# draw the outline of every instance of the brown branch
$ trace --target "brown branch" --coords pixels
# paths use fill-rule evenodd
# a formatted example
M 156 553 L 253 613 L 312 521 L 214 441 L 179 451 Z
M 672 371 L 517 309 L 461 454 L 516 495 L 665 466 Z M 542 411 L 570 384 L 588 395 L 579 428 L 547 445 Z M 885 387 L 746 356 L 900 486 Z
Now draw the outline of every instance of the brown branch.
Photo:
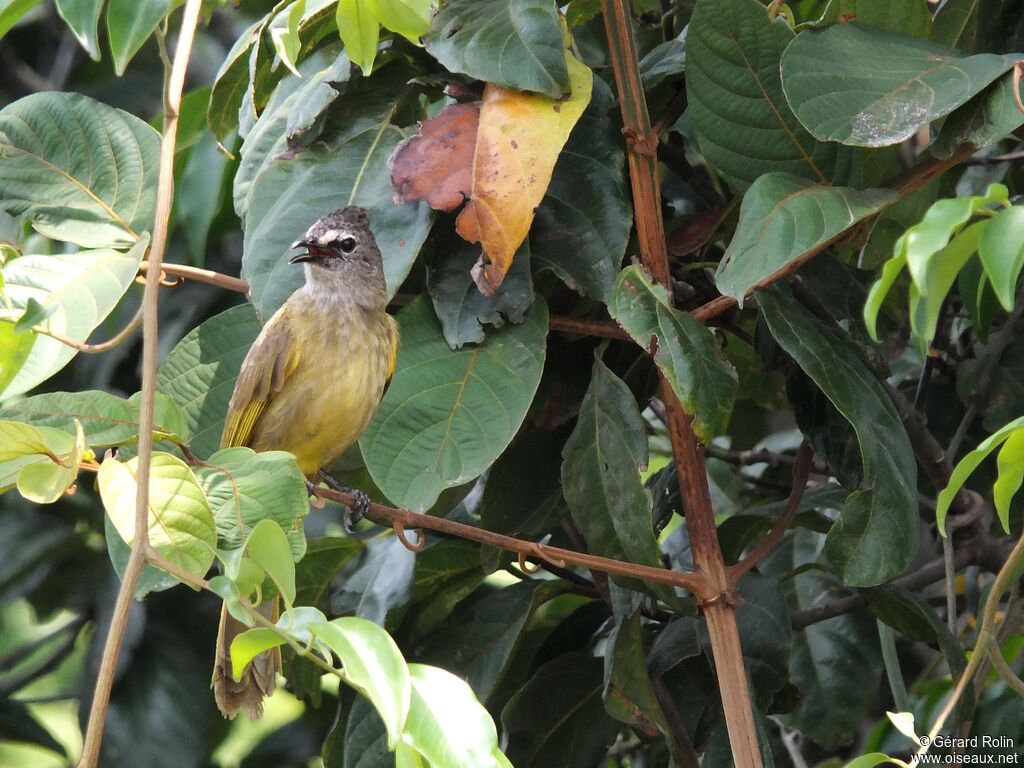
M 167 275 L 177 278 L 194 280 L 214 285 L 234 292 L 247 293 L 250 285 L 245 280 L 211 270 L 185 265 L 161 262 L 159 274 L 163 285 L 175 285 L 164 280 Z M 149 261 L 142 261 L 138 270 L 147 276 L 151 265 Z
M 614 321 L 591 320 L 566 316 L 551 315 L 549 319 L 549 329 L 555 331 L 566 333 L 583 335 L 595 337 L 631 341 L 631 337 Z
M 737 601 L 720 547 L 702 449 L 694 434 L 690 415 L 686 413 L 668 382 L 661 376 L 662 393 L 695 567 L 703 577 L 698 597 L 706 620 L 734 763 L 739 768 L 761 768 L 762 762 L 734 608 Z M 602 0 L 602 10 L 629 153 L 627 152 L 640 256 L 645 269 L 671 293 L 671 279 L 663 220 L 657 155 L 658 137 L 652 129 L 639 73 L 636 43 L 628 0 Z
M 888 181 L 884 186 L 897 192 L 901 199 L 919 189 L 935 178 L 973 155 L 976 149 L 973 145 L 965 144 L 958 147 L 948 158 L 932 158 L 918 164 Z M 850 228 L 815 246 L 772 274 L 759 281 L 745 293 L 746 298 L 768 286 L 795 273 L 809 260 L 848 235 Z M 696 319 L 705 323 L 738 305 L 733 297 L 721 296 L 693 310 L 690 314 Z M 861 226 L 862 221 L 852 226 Z
M 165 87 L 164 123 L 160 153 L 153 238 L 150 253 L 151 271 L 148 272 L 142 306 L 144 327 L 141 400 L 136 502 L 132 548 L 118 593 L 109 631 L 105 643 L 89 716 L 79 768 L 95 768 L 98 762 L 107 713 L 118 660 L 137 583 L 144 567 L 148 545 L 149 482 L 152 455 L 158 343 L 158 293 L 160 285 L 160 270 L 166 245 L 173 194 L 173 177 L 178 115 L 188 62 L 202 0 L 186 0 L 175 57 Z
M 778 545 L 797 515 L 806 487 L 812 461 L 813 453 L 805 441 L 798 451 L 793 471 L 792 489 L 784 511 L 767 535 L 747 557 L 727 569 L 734 584 Z
M 403 535 L 410 530 L 431 530 L 521 554 L 525 557 L 551 564 L 558 568 L 565 568 L 567 564 L 615 575 L 662 583 L 698 594 L 702 591 L 703 577 L 696 573 L 684 573 L 607 558 L 515 538 L 454 521 L 387 506 L 373 502 L 366 516 L 375 522 L 384 521 L 392 524 Z M 356 502 L 354 495 L 319 486 L 316 491 L 322 497 L 351 506 Z

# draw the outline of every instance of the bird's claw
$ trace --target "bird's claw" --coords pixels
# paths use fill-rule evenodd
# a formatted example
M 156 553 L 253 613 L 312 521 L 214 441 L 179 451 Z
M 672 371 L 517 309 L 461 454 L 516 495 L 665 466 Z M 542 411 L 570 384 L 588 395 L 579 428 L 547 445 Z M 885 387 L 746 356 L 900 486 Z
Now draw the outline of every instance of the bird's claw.
M 325 471 L 321 470 L 318 475 L 333 490 L 353 496 L 354 502 L 350 505 L 346 505 L 347 510 L 343 519 L 343 528 L 348 535 L 355 533 L 355 527 L 366 515 L 370 511 L 371 501 L 368 495 L 363 491 L 352 488 L 338 480 Z

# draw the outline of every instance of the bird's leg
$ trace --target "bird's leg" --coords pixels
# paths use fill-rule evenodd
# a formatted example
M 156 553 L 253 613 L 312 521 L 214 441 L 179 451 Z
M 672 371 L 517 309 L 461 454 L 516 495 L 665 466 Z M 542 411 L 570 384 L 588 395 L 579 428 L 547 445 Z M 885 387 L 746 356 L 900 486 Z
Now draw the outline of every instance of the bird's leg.
M 317 473 L 327 486 L 338 492 L 349 494 L 354 497 L 354 503 L 348 507 L 349 511 L 343 522 L 344 530 L 350 534 L 354 532 L 354 526 L 369 512 L 371 504 L 369 496 L 361 490 L 352 488 L 338 480 L 322 469 Z

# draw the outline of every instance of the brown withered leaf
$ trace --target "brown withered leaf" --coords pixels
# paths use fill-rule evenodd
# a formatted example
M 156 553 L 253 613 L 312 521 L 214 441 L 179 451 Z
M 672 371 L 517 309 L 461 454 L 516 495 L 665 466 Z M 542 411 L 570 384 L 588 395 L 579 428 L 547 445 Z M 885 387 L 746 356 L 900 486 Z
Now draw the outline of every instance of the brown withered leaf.
M 417 200 L 425 200 L 435 210 L 451 211 L 462 205 L 469 197 L 472 187 L 472 163 L 475 150 L 481 104 L 476 103 L 452 104 L 436 116 L 421 123 L 419 133 L 398 145 L 390 158 L 394 201 L 398 205 Z

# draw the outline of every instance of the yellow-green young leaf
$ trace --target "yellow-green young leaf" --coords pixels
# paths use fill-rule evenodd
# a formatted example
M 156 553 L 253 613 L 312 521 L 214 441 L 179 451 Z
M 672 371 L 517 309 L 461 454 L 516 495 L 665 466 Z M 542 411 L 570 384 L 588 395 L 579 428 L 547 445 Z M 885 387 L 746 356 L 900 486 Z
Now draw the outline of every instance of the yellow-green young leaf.
M 1024 267 L 1024 206 L 1014 206 L 998 213 L 988 222 L 979 244 L 979 253 L 981 261 L 1002 306 L 1009 312 L 1013 309 L 1019 275 Z
M 396 768 L 427 768 L 427 764 L 423 760 L 420 754 L 412 747 L 404 742 L 399 742 L 395 751 L 395 764 Z
M 1008 440 L 1018 430 L 1024 428 L 1024 416 L 1010 422 L 984 440 L 977 448 L 966 455 L 955 467 L 947 487 L 941 491 L 936 501 L 936 522 L 941 533 L 946 536 L 945 519 L 949 508 L 953 500 L 968 478 L 973 472 L 991 452 Z M 1008 457 L 1007 464 L 1008 470 L 1010 462 Z
M 311 631 L 336 654 L 341 661 L 345 680 L 362 693 L 372 702 L 386 727 L 388 747 L 394 751 L 405 729 L 412 695 L 409 668 L 395 642 L 385 630 L 372 622 L 354 617 L 345 617 L 309 626 Z M 442 762 L 436 765 L 448 765 Z
M 0 38 L 3 38 L 6 33 L 24 16 L 33 8 L 41 2 L 41 0 L 2 0 L 0 3 Z
M 216 534 L 213 517 L 208 502 L 191 469 L 179 459 L 169 453 L 157 452 L 151 457 L 148 526 L 150 544 L 160 555 L 192 575 L 202 577 L 208 570 L 215 556 Z M 109 457 L 101 465 L 97 478 L 102 501 L 109 517 L 121 538 L 130 546 L 135 538 L 135 511 L 137 491 L 138 457 L 124 463 Z
M 336 15 L 338 30 L 350 60 L 363 70 L 364 75 L 370 75 L 377 51 L 380 29 L 380 23 L 372 3 L 368 0 L 339 0 Z
M 1024 430 L 1019 430 L 1010 434 L 1000 451 L 997 460 L 998 474 L 997 479 L 993 486 L 993 498 L 998 515 L 1004 529 L 1008 534 L 1010 530 L 1009 521 L 1010 503 L 1024 481 Z
M 8 322 L 0 322 L 0 394 L 7 389 L 29 357 L 33 346 L 37 338 L 35 334 L 16 333 L 13 324 Z
M 19 484 L 20 474 L 30 467 L 60 467 L 64 457 L 70 456 L 76 449 L 74 437 L 67 432 L 45 427 L 36 427 L 16 421 L 0 421 L 0 494 Z M 26 479 L 28 491 L 32 492 L 33 474 L 37 470 L 32 470 Z
M 915 718 L 913 712 L 897 712 L 887 711 L 886 714 L 893 726 L 908 738 L 915 742 L 919 741 L 915 728 Z
M 280 525 L 271 519 L 264 519 L 254 526 L 245 544 L 246 551 L 253 562 L 264 570 L 273 581 L 289 607 L 295 600 L 295 571 L 290 542 Z
M 247 665 L 257 656 L 261 653 L 284 644 L 285 640 L 283 636 L 271 629 L 264 627 L 257 627 L 242 633 L 234 638 L 230 647 L 230 654 L 232 665 L 232 676 L 235 681 L 239 681 Z
M 496 729 L 490 715 L 476 698 L 471 688 L 460 678 L 441 668 L 419 664 L 409 664 L 409 670 L 412 686 L 412 697 L 409 715 L 402 738 L 425 758 L 430 765 L 448 768 L 500 768 L 503 764 L 496 756 L 499 752 Z
M 83 342 L 118 303 L 133 281 L 148 244 L 148 236 L 144 235 L 127 253 L 106 249 L 67 255 L 25 255 L 11 261 L 4 268 L 5 293 L 14 308 L 13 316 L 0 306 L 0 326 L 11 324 L 20 317 L 32 298 L 46 310 L 53 310 L 42 326 L 48 330 Z M 48 378 L 66 365 L 76 353 L 73 348 L 53 338 L 33 333 L 35 337 L 27 356 L 5 388 L 0 391 L 0 400 L 25 392 Z
M 419 44 L 420 38 L 430 29 L 432 0 L 370 0 L 376 12 L 377 17 L 382 25 L 389 30 L 401 35 L 413 43 Z
M 40 462 L 27 465 L 19 473 L 17 481 L 18 492 L 25 498 L 36 503 L 51 503 L 62 497 L 65 492 L 74 483 L 78 473 L 78 464 L 87 448 L 81 424 L 76 421 L 74 425 L 75 431 L 75 440 L 70 451 L 57 457 L 57 461 Z
M 301 41 L 299 37 L 299 24 L 305 12 L 306 0 L 296 0 L 287 12 L 287 27 L 271 29 L 271 35 L 275 49 L 286 67 L 294 74 L 301 77 L 297 69 L 297 61 L 301 46 Z
M 654 283 L 640 267 L 633 265 L 623 270 L 616 282 L 608 307 L 610 313 L 639 345 L 653 351 L 654 361 L 662 371 L 686 410 L 695 417 L 694 428 L 705 443 L 724 430 L 728 421 L 738 383 L 736 372 L 718 347 L 711 331 L 688 315 L 673 307 L 663 286 Z

